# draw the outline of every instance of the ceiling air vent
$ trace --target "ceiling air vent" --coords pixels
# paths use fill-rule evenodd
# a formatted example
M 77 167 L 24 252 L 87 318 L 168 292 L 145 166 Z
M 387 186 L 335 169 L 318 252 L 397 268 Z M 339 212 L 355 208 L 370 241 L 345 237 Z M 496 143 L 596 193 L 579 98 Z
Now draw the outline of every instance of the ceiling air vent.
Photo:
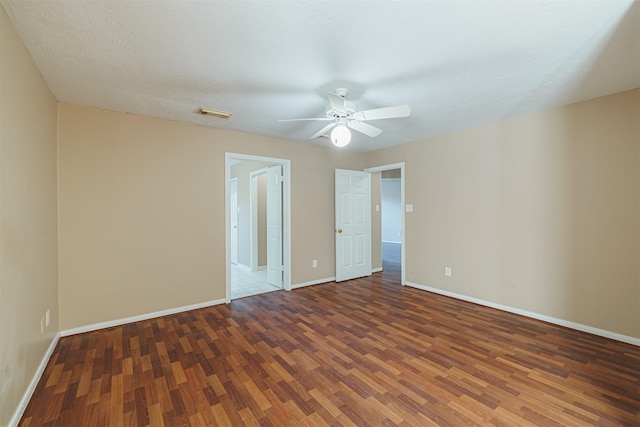
M 231 113 L 217 110 L 203 108 L 199 108 L 197 111 L 198 114 L 207 116 L 211 116 L 216 117 L 222 119 L 228 119 L 231 115 Z

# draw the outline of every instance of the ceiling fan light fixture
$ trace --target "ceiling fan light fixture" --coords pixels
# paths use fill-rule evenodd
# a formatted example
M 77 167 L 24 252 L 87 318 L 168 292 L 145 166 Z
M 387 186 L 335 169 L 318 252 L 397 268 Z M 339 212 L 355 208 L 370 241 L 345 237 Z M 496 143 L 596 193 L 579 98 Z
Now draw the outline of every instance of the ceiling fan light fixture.
M 338 147 L 344 147 L 350 143 L 351 137 L 351 133 L 347 126 L 343 124 L 337 124 L 333 129 L 330 134 L 330 138 L 333 144 Z
M 334 145 L 338 147 L 344 147 L 350 143 L 352 130 L 373 138 L 376 137 L 382 133 L 382 129 L 375 127 L 365 121 L 407 117 L 411 114 L 411 108 L 407 105 L 399 105 L 358 111 L 355 103 L 344 99 L 348 91 L 343 88 L 339 88 L 334 91 L 328 93 L 329 104 L 326 109 L 325 117 L 319 117 L 275 120 L 279 122 L 310 121 L 330 121 L 330 123 L 315 133 L 310 139 L 314 139 L 323 136 L 331 130 L 329 137 Z

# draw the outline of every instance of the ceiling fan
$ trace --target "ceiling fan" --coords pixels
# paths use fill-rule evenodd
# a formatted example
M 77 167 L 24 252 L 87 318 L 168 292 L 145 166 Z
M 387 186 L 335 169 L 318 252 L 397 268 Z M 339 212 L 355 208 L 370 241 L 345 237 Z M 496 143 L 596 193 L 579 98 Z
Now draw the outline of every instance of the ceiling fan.
M 309 118 L 289 119 L 276 120 L 277 122 L 300 121 L 329 121 L 333 122 L 327 125 L 311 136 L 310 140 L 319 137 L 331 130 L 330 139 L 337 147 L 344 147 L 350 142 L 351 136 L 349 128 L 371 137 L 375 137 L 382 133 L 382 130 L 365 122 L 365 121 L 386 119 L 404 117 L 408 117 L 412 111 L 408 105 L 401 105 L 368 110 L 358 111 L 355 103 L 344 99 L 349 91 L 344 88 L 339 88 L 332 92 L 328 93 L 329 104 L 326 110 L 326 117 Z

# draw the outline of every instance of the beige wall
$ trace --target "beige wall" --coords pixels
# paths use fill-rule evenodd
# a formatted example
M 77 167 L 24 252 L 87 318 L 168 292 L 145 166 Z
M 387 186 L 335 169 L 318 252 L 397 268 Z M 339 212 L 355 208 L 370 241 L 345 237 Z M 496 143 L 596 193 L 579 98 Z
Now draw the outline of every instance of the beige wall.
M 223 172 L 225 151 L 292 159 L 292 246 L 293 284 L 334 276 L 333 172 L 335 168 L 355 169 L 404 161 L 406 165 L 406 202 L 414 204 L 414 212 L 406 215 L 406 272 L 408 281 L 627 335 L 640 337 L 639 302 L 639 218 L 638 90 L 492 124 L 371 153 L 362 154 L 63 104 L 60 108 L 60 298 L 63 329 L 217 299 L 224 298 L 224 233 Z M 444 279 L 444 266 L 453 267 L 453 278 Z M 318 259 L 319 268 L 311 268 L 311 259 Z M 373 251 L 373 267 L 380 255 Z
M 56 174 L 56 128 L 57 104 L 4 11 L 0 6 L 0 251 L 0 425 L 6 426 L 14 415 L 25 392 L 58 329 Z M 40 322 L 47 309 L 51 310 L 52 323 L 41 335 Z
M 64 104 L 59 106 L 60 321 L 62 329 L 66 329 L 225 298 L 224 152 L 230 152 L 291 159 L 292 251 L 292 284 L 334 277 L 334 168 L 362 169 L 362 154 L 169 121 Z M 318 268 L 312 268 L 312 259 L 318 259 Z
M 639 198 L 640 176 L 639 89 L 565 107 L 503 121 L 366 154 L 366 167 L 404 161 L 406 165 L 406 202 L 414 205 L 414 213 L 406 213 L 406 269 L 407 281 L 634 337 L 640 338 L 640 207 Z M 447 279 L 443 273 L 445 266 L 453 267 L 453 276 Z

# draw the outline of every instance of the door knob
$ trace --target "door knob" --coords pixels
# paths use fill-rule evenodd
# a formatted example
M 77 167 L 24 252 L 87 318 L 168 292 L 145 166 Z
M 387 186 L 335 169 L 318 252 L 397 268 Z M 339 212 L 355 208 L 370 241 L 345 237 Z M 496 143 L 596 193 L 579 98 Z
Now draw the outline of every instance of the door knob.
M 336 229 L 337 233 L 342 233 L 342 229 L 337 229 L 337 231 Z

